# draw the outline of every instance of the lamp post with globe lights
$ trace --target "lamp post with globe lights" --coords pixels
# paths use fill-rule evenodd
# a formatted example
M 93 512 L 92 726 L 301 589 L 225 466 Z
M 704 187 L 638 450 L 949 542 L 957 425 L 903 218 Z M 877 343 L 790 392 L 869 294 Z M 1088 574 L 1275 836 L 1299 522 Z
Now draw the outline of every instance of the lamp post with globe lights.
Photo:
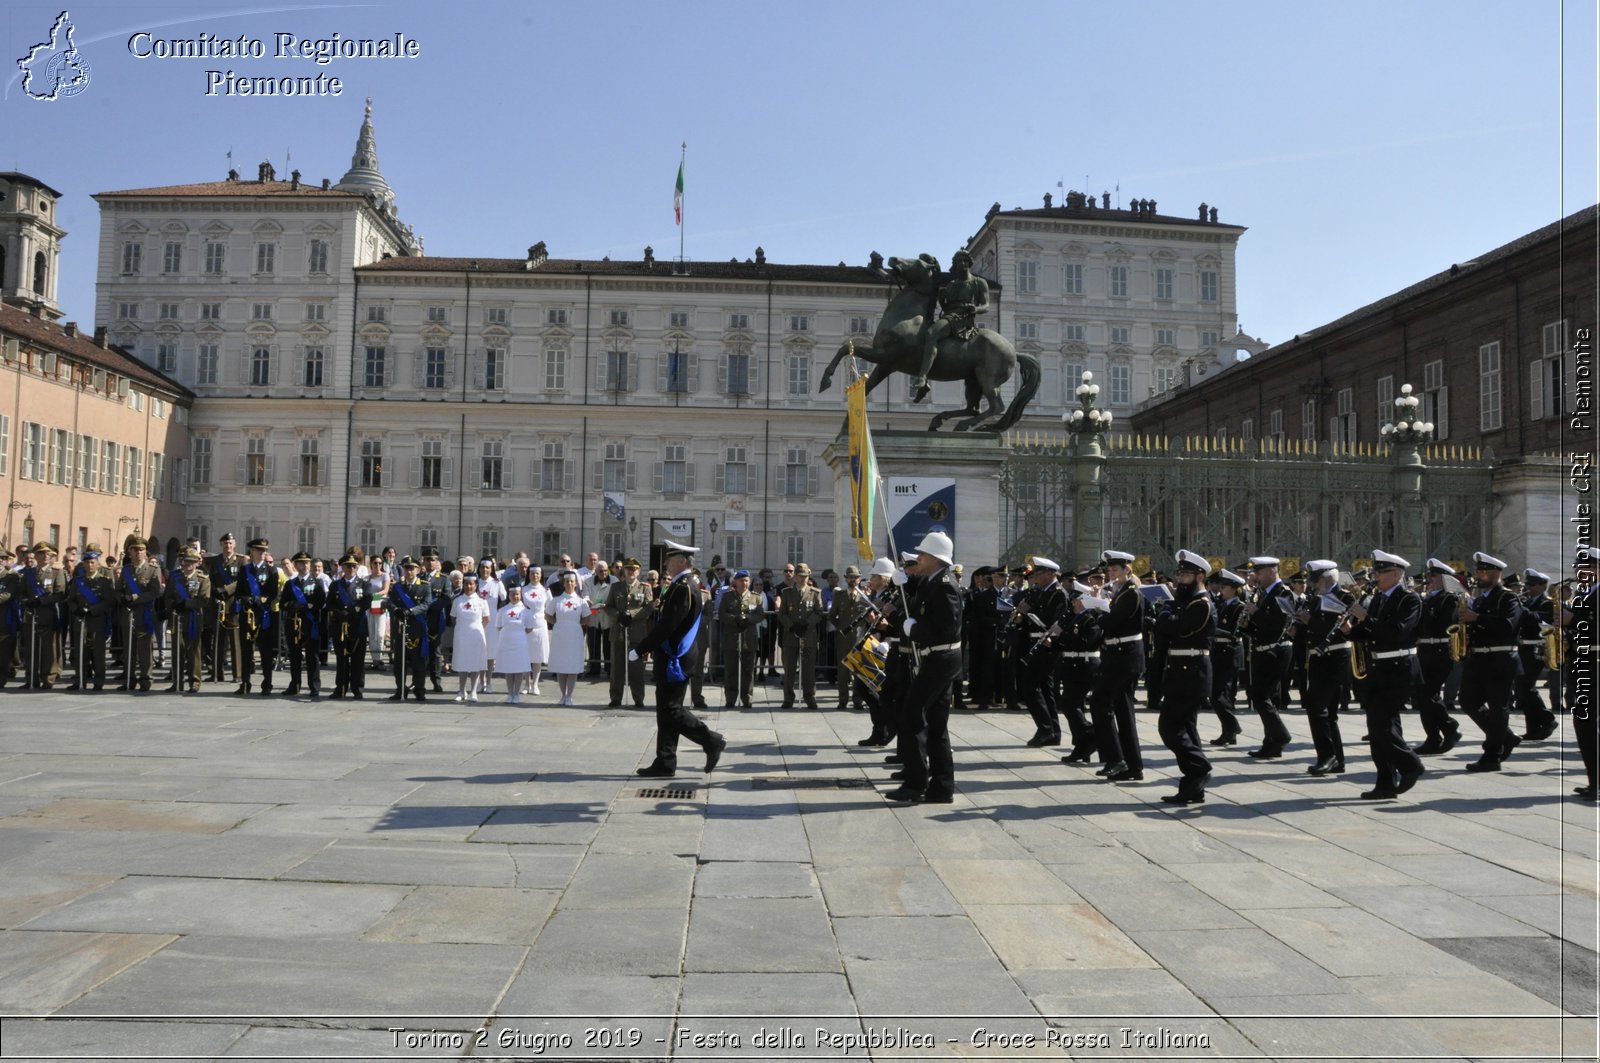
M 1097 408 L 1095 404 L 1100 390 L 1099 385 L 1093 383 L 1093 372 L 1085 371 L 1075 392 L 1079 407 L 1063 414 L 1062 419 L 1068 435 L 1073 453 L 1088 456 L 1103 456 L 1102 437 L 1108 435 L 1113 421 L 1113 413 L 1109 410 Z
M 1420 447 L 1432 438 L 1435 424 L 1422 420 L 1419 400 L 1413 393 L 1413 386 L 1405 383 L 1394 403 L 1396 418 L 1394 423 L 1384 425 L 1380 430 L 1381 439 L 1393 447 L 1394 469 L 1393 483 L 1394 511 L 1393 539 L 1388 548 L 1406 557 L 1415 557 L 1426 551 L 1424 520 L 1424 478 L 1425 466 Z
M 1413 387 L 1409 383 L 1402 386 L 1400 396 L 1394 400 L 1396 419 L 1394 423 L 1384 425 L 1380 431 L 1382 439 L 1394 447 L 1397 465 L 1423 465 L 1419 447 L 1431 439 L 1435 428 L 1433 423 L 1422 420 L 1419 410 L 1420 401 L 1413 393 Z
M 1062 415 L 1069 442 L 1069 459 L 1072 469 L 1073 530 L 1072 541 L 1074 564 L 1099 554 L 1105 527 L 1105 468 L 1107 461 L 1107 449 L 1104 444 L 1113 423 L 1112 411 L 1097 408 L 1096 402 L 1100 389 L 1093 381 L 1093 373 L 1085 371 L 1075 392 L 1079 407 Z

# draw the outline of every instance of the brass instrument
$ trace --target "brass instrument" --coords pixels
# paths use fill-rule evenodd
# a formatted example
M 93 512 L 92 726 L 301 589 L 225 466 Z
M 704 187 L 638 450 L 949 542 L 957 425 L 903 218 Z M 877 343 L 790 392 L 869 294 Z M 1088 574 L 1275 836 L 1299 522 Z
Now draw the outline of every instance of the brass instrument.
M 1463 660 L 1470 653 L 1470 641 L 1466 625 L 1458 620 L 1447 628 L 1446 633 L 1450 639 L 1449 646 L 1450 661 L 1455 662 Z M 1444 575 L 1442 579 L 1445 592 L 1456 598 L 1458 602 L 1458 610 L 1469 606 L 1469 597 L 1463 585 L 1454 576 Z
M 1544 659 L 1546 667 L 1559 672 L 1564 668 L 1566 661 L 1566 647 L 1563 628 L 1558 622 L 1550 624 L 1541 624 L 1540 634 L 1544 642 Z M 1559 620 L 1566 605 L 1571 587 L 1571 581 L 1564 581 L 1551 592 L 1552 614 L 1554 620 Z
M 1367 641 L 1350 639 L 1350 663 L 1352 678 L 1358 681 L 1365 680 L 1370 672 L 1371 662 L 1371 647 Z M 1370 591 L 1360 599 L 1359 604 L 1364 618 L 1369 614 L 1374 593 Z

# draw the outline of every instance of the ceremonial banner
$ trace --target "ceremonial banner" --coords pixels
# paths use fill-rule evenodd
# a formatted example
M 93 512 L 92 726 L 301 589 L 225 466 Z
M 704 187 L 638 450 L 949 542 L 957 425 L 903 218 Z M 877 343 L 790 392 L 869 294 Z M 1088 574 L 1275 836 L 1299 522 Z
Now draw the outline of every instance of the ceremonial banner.
M 867 379 L 859 376 L 846 390 L 852 509 L 851 520 L 852 536 L 855 540 L 860 558 L 869 561 L 874 558 L 872 521 L 876 497 L 877 467 L 868 425 L 866 401 Z

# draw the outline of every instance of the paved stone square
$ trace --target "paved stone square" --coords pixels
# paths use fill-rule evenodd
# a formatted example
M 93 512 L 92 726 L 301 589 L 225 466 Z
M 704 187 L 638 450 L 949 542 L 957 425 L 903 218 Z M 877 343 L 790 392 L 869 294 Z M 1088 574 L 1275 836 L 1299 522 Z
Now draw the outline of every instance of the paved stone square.
M 1299 742 L 1282 761 L 1254 762 L 1240 745 L 1219 753 L 1205 806 L 1167 807 L 1174 767 L 1147 715 L 1145 781 L 1113 786 L 1024 743 L 1033 727 L 1023 714 L 957 714 L 953 721 L 959 793 L 954 805 L 887 806 L 884 751 L 854 745 L 869 730 L 864 714 L 777 709 L 776 687 L 761 691 L 754 710 L 708 710 L 730 748 L 710 780 L 690 747 L 670 782 L 633 777 L 653 751 L 653 712 L 604 708 L 605 686 L 580 683 L 577 708 L 556 708 L 553 689 L 527 703 L 383 702 L 386 681 L 364 702 L 204 695 L 0 693 L 0 1058 L 596 1059 L 1069 1058 L 1366 1059 L 1596 1059 L 1597 811 L 1569 796 L 1581 773 L 1569 731 L 1519 749 L 1499 775 L 1468 775 L 1469 745 L 1427 761 L 1428 775 L 1399 802 L 1364 803 L 1371 762 L 1353 755 L 1349 775 L 1313 779 L 1303 717 L 1288 718 Z

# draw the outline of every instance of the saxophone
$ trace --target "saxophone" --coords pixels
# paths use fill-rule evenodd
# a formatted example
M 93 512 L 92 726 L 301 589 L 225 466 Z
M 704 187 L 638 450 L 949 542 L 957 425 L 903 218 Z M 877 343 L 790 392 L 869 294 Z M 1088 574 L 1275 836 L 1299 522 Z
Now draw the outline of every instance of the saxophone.
M 1368 641 L 1351 639 L 1349 643 L 1350 649 L 1350 663 L 1352 678 L 1358 681 L 1365 680 L 1370 672 L 1371 660 L 1371 649 Z M 1374 594 L 1370 592 L 1360 599 L 1360 605 L 1364 615 L 1369 615 Z
M 1558 672 L 1564 668 L 1566 661 L 1566 649 L 1562 628 L 1554 623 L 1541 625 L 1540 633 L 1544 643 L 1543 647 L 1545 666 Z M 1570 585 L 1564 582 L 1556 587 L 1551 596 L 1553 618 L 1558 619 L 1566 605 Z
M 1449 638 L 1449 655 L 1452 662 L 1462 661 L 1470 652 L 1470 641 L 1467 626 L 1458 620 L 1447 628 L 1446 633 Z M 1464 586 L 1454 576 L 1444 575 L 1443 580 L 1444 590 L 1458 601 L 1458 609 L 1469 605 L 1469 596 Z

